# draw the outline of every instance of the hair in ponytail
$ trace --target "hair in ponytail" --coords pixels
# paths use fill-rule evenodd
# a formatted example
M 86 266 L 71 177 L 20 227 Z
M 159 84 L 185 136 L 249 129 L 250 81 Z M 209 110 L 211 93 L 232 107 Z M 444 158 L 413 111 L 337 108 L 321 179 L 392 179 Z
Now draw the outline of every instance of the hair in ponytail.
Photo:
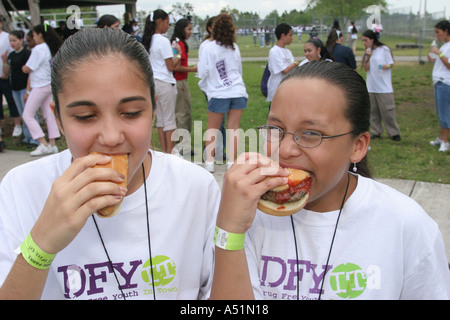
M 314 45 L 315 48 L 320 49 L 320 60 L 330 59 L 331 60 L 332 58 L 329 52 L 320 39 L 316 37 L 315 37 L 306 41 L 306 43 L 310 43 Z
M 47 24 L 38 24 L 40 25 L 37 25 L 33 28 L 33 32 L 37 34 L 42 34 L 43 38 L 43 39 L 48 46 L 50 50 L 50 51 L 53 58 L 61 46 L 63 42 L 63 41 L 56 31 L 49 25 Z
M 144 33 L 142 39 L 142 43 L 147 51 L 148 52 L 149 52 L 151 45 L 152 40 L 152 36 L 154 35 L 156 27 L 156 21 L 159 19 L 164 20 L 168 18 L 168 15 L 164 10 L 158 9 L 149 14 L 149 15 L 146 19 L 144 30 Z

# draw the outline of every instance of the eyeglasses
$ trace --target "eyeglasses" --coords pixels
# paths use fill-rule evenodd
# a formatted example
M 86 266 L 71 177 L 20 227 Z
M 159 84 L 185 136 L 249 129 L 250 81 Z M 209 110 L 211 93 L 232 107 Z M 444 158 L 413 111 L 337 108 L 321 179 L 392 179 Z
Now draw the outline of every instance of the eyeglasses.
M 323 139 L 330 139 L 350 134 L 354 134 L 353 131 L 337 135 L 331 136 L 326 136 L 317 131 L 311 130 L 300 130 L 293 133 L 285 131 L 281 128 L 277 126 L 273 125 L 269 125 L 265 124 L 257 127 L 262 138 L 263 138 L 267 141 L 274 142 L 280 142 L 284 138 L 286 134 L 292 134 L 294 138 L 295 143 L 299 146 L 305 148 L 313 148 L 319 146 L 322 142 Z

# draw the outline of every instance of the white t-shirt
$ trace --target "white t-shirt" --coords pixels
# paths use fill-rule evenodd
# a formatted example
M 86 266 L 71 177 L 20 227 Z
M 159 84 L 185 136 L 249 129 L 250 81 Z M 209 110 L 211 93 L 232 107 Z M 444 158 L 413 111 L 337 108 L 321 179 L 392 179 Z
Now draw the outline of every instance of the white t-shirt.
M 9 40 L 9 33 L 8 33 L 4 31 L 0 31 L 0 55 L 1 55 L 7 51 L 8 53 L 8 54 L 13 51 L 14 51 L 11 46 Z M 0 71 L 0 74 L 2 74 L 2 71 Z
M 37 88 L 46 86 L 51 83 L 51 60 L 52 58 L 50 49 L 46 43 L 42 43 L 35 46 L 31 52 L 31 54 L 26 64 L 32 71 L 29 75 L 30 79 L 30 84 L 31 88 Z
M 169 58 L 173 58 L 173 53 L 171 45 L 169 39 L 160 34 L 153 34 L 152 39 L 151 46 L 149 52 L 149 56 L 153 72 L 154 79 L 157 79 L 166 82 L 176 84 L 176 81 L 173 75 L 173 73 L 168 70 L 165 60 Z
M 152 165 L 147 184 L 150 236 L 156 299 L 194 299 L 208 298 L 212 279 L 214 252 L 213 238 L 216 215 L 220 199 L 220 190 L 212 175 L 199 166 L 171 155 L 151 151 Z M 67 151 L 34 161 L 13 169 L 3 179 L 0 186 L 0 287 L 7 275 L 16 257 L 13 252 L 25 238 L 35 223 L 44 205 L 52 184 L 70 166 L 71 154 Z M 51 267 L 42 299 L 121 299 L 122 297 L 92 218 L 88 218 L 85 226 L 69 246 L 58 253 Z M 112 218 L 95 217 L 102 237 L 125 295 L 127 299 L 153 299 L 150 271 L 144 186 L 124 199 L 121 211 Z
M 387 46 L 380 46 L 373 50 L 370 60 L 370 68 L 367 74 L 366 84 L 369 93 L 393 93 L 393 89 L 391 75 L 391 69 L 383 70 L 379 66 L 385 65 L 389 65 L 394 63 L 390 50 Z
M 198 56 L 200 57 L 202 56 L 204 47 L 208 44 L 212 42 L 210 39 L 207 39 L 201 43 L 198 50 Z M 206 93 L 206 83 L 205 79 L 201 78 L 198 83 L 199 89 Z
M 202 54 L 197 65 L 200 78 L 204 79 L 206 92 L 208 99 L 215 98 L 223 99 L 244 97 L 248 99 L 248 96 L 242 76 L 242 65 L 239 47 L 235 43 L 234 46 L 235 50 L 217 44 L 215 40 L 206 44 L 202 50 Z
M 437 58 L 434 64 L 433 70 L 432 74 L 433 84 L 435 84 L 439 81 L 441 81 L 446 84 L 450 86 L 450 69 L 446 67 L 444 63 L 442 62 L 441 58 Z M 440 49 L 441 52 L 445 54 L 443 55 L 449 59 L 450 59 L 450 41 L 442 45 Z
M 268 89 L 268 93 L 266 101 L 272 101 L 274 95 L 280 83 L 285 75 L 281 73 L 284 70 L 295 61 L 291 51 L 289 49 L 280 47 L 276 45 L 270 49 L 269 54 L 269 62 L 268 60 L 270 75 L 267 85 Z
M 339 211 L 320 213 L 304 209 L 293 216 L 298 249 L 298 264 L 297 259 L 291 218 L 271 216 L 258 211 L 251 229 L 247 232 L 245 248 L 255 297 L 259 299 L 297 299 L 297 279 L 299 279 L 299 300 L 318 299 L 324 273 L 325 277 L 321 299 L 327 300 L 354 299 L 386 300 L 397 299 L 450 299 L 450 274 L 442 236 L 437 225 L 415 201 L 387 186 L 370 179 L 359 176 L 357 188 L 346 202 L 339 221 L 328 267 L 325 267 Z
M 356 31 L 356 33 L 353 33 L 353 28 L 354 28 L 351 24 L 348 28 L 348 33 L 351 35 L 351 39 L 358 39 L 358 35 Z M 357 30 L 359 29 L 355 26 L 357 29 Z

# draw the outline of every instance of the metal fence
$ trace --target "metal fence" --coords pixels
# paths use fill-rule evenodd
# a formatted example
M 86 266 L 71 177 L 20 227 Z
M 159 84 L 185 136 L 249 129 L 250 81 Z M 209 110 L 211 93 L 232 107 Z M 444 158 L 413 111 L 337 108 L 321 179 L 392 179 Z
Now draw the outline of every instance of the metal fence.
M 383 34 L 387 35 L 398 36 L 409 38 L 411 43 L 415 43 L 418 47 L 428 46 L 434 40 L 434 25 L 439 21 L 447 18 L 445 6 L 442 11 L 424 14 L 423 12 L 412 12 L 411 7 L 394 8 L 387 14 L 381 14 L 380 18 L 383 26 Z M 247 19 L 235 20 L 237 31 L 239 36 L 253 36 L 253 29 L 257 29 L 258 44 L 263 34 L 267 34 L 267 29 L 269 30 L 271 42 L 275 37 L 273 31 L 278 22 L 275 18 L 255 19 Z M 316 17 L 307 28 L 316 25 L 319 37 L 326 39 L 329 30 L 334 17 Z M 91 12 L 80 12 L 81 25 L 84 27 L 95 27 L 98 19 L 100 17 L 98 12 L 95 11 Z M 51 13 L 40 15 L 52 25 L 56 27 L 59 21 L 65 21 L 70 14 L 66 13 Z M 204 25 L 194 20 L 193 23 L 196 34 L 190 41 L 193 48 L 197 46 L 205 32 Z M 363 15 L 355 21 L 362 33 L 367 27 L 367 19 L 368 15 Z M 143 33 L 146 16 L 138 12 L 137 18 L 138 22 L 140 35 Z M 124 24 L 123 17 L 123 12 L 110 12 L 114 15 Z M 347 30 L 347 26 L 340 26 L 345 33 Z M 13 19 L 19 22 L 18 18 L 13 15 Z M 270 37 L 265 37 L 264 44 L 266 44 L 266 39 Z M 309 29 L 304 33 L 310 33 Z M 168 33 L 170 34 L 171 28 Z
M 434 12 L 412 12 L 411 7 L 405 7 L 403 8 L 398 8 L 388 15 L 382 15 L 381 19 L 385 28 L 386 34 L 405 37 L 411 39 L 411 43 L 416 45 L 418 49 L 418 62 L 423 63 L 429 50 L 428 49 L 435 37 L 434 25 L 440 21 L 448 18 L 446 14 L 446 8 L 443 7 L 442 11 Z

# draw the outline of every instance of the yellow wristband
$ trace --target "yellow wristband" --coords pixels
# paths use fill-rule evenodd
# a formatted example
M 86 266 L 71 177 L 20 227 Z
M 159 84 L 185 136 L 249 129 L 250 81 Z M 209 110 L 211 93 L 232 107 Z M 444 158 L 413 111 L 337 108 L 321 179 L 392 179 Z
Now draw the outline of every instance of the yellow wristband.
M 22 255 L 27 262 L 32 266 L 38 269 L 48 269 L 55 258 L 56 254 L 49 254 L 40 249 L 37 245 L 33 240 L 30 233 L 28 235 L 22 244 L 21 243 L 20 250 Z
M 444 54 L 442 51 L 439 55 L 439 58 L 441 58 L 445 55 Z
M 222 249 L 234 251 L 241 250 L 244 248 L 245 237 L 245 233 L 239 234 L 234 233 L 230 233 L 216 226 L 215 231 L 214 242 L 216 246 Z

